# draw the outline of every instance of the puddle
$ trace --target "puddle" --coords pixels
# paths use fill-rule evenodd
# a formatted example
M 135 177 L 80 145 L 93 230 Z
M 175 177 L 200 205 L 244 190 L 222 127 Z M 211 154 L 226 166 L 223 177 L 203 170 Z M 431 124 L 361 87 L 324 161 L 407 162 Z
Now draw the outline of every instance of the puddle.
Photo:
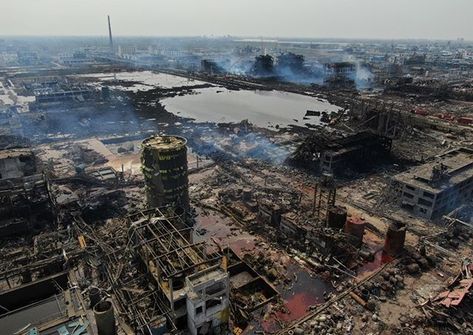
M 324 303 L 324 292 L 328 293 L 332 291 L 333 289 L 331 285 L 316 277 L 311 277 L 308 272 L 297 264 L 293 264 L 288 267 L 287 272 L 289 276 L 297 275 L 297 281 L 292 283 L 292 287 L 288 289 L 282 287 L 278 289 L 284 302 L 287 312 L 277 312 L 267 320 L 262 322 L 262 327 L 265 332 L 274 332 L 280 329 L 279 323 L 289 323 L 299 319 L 306 315 L 309 311 L 310 306 L 315 306 Z

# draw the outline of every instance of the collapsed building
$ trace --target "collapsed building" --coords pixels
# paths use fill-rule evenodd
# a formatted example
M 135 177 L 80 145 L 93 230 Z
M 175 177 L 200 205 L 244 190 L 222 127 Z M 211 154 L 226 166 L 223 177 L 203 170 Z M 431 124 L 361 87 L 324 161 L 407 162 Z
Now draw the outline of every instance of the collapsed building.
M 91 89 L 85 88 L 75 88 L 75 89 L 55 91 L 51 92 L 39 92 L 35 93 L 35 99 L 38 104 L 55 103 L 79 102 L 83 102 L 85 100 L 90 99 L 95 96 L 95 92 Z
M 210 332 L 219 333 L 218 329 L 227 327 L 229 315 L 229 276 L 226 269 L 226 259 L 221 253 L 208 253 L 205 242 L 192 243 L 192 230 L 178 215 L 170 216 L 157 209 L 129 217 L 130 230 L 130 239 L 135 245 L 139 256 L 148 269 L 148 271 L 164 296 L 171 311 L 177 328 L 187 328 L 192 335 Z
M 31 231 L 40 230 L 54 221 L 54 215 L 50 192 L 49 183 L 46 177 L 38 172 L 38 168 L 36 158 L 31 149 L 25 148 L 18 148 L 14 149 L 0 150 L 0 239 L 16 236 L 20 236 Z
M 0 153 L 0 180 L 4 180 L 8 179 L 19 178 L 33 175 L 36 171 L 36 161 L 34 153 L 30 149 L 26 148 L 15 148 L 17 149 L 1 150 Z
M 83 102 L 97 97 L 97 91 L 94 89 L 86 85 L 75 85 L 70 83 L 66 80 L 61 80 L 56 77 L 52 77 L 45 80 L 40 81 L 33 79 L 24 79 L 17 84 L 22 86 L 25 91 L 31 93 L 35 99 L 35 103 L 39 105 L 55 103 L 62 103 Z
M 469 201 L 473 198 L 473 150 L 466 148 L 459 148 L 447 152 L 439 156 L 433 162 L 427 163 L 395 176 L 393 180 L 399 204 L 419 216 L 430 219 L 438 217 L 456 208 L 462 203 Z
M 212 75 L 215 74 L 221 74 L 225 72 L 223 68 L 215 61 L 207 59 L 203 59 L 201 62 L 201 64 L 200 68 L 201 72 Z
M 355 87 L 356 65 L 352 63 L 348 62 L 339 62 L 335 63 L 329 63 L 324 65 L 325 75 L 324 84 L 331 88 L 348 89 L 354 89 Z
M 323 133 L 317 133 L 307 138 L 296 150 L 291 158 L 292 161 L 311 170 L 340 174 L 345 173 L 348 166 L 356 171 L 362 171 L 373 166 L 375 162 L 388 157 L 391 150 L 392 140 L 389 138 L 365 131 L 344 137 L 342 136 L 327 136 Z
M 438 79 L 415 79 L 411 77 L 403 77 L 388 84 L 384 90 L 388 93 L 392 93 L 401 95 L 404 94 L 413 94 L 418 95 L 419 99 L 427 100 L 434 99 L 445 100 L 458 98 L 452 88 L 448 86 L 446 82 Z
M 277 59 L 277 66 L 280 71 L 283 70 L 289 70 L 294 73 L 304 73 L 306 69 L 305 68 L 305 60 L 303 55 L 297 55 L 293 53 L 285 53 L 280 55 L 279 55 Z
M 156 334 L 171 333 L 176 331 L 176 327 L 172 321 L 173 318 L 170 309 L 160 291 L 156 285 L 150 281 L 146 273 L 140 269 L 140 264 L 136 259 L 134 253 L 119 246 L 118 249 L 112 252 L 103 250 L 106 255 L 105 269 L 106 275 L 105 283 L 112 286 L 112 292 L 114 297 L 112 309 L 119 315 L 124 316 L 118 319 L 119 325 L 129 333 Z M 92 286 L 89 291 L 90 301 L 90 305 L 92 308 L 100 297 L 98 288 Z M 118 277 L 116 273 L 122 273 Z M 94 296 L 98 296 L 98 298 L 94 300 Z
M 41 175 L 35 175 L 33 176 L 17 179 L 13 179 L 0 183 L 0 239 L 17 236 L 35 231 L 40 230 L 54 222 L 54 210 L 52 204 L 48 181 Z
M 251 71 L 253 75 L 263 77 L 273 76 L 274 74 L 274 58 L 270 55 L 264 54 L 266 55 L 260 55 L 255 58 L 255 61 Z
M 19 239 L 16 244 L 10 244 L 2 250 L 2 264 L 0 268 L 0 304 L 2 308 L 0 312 L 0 325 L 2 333 L 9 334 L 19 333 L 36 334 L 74 333 L 81 334 L 85 332 L 93 334 L 91 322 L 86 314 L 80 287 L 84 280 L 84 274 L 76 266 L 79 259 L 83 256 L 84 250 L 78 239 L 73 238 L 70 230 L 60 229 L 55 231 L 38 234 L 31 241 Z

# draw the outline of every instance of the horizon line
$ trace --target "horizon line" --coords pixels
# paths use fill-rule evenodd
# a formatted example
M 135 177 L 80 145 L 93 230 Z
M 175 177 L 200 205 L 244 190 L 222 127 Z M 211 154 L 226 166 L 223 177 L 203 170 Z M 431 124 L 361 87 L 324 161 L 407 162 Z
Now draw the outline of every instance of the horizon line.
M 355 41 L 423 41 L 446 42 L 452 41 L 473 42 L 473 40 L 466 39 L 461 37 L 451 38 L 439 38 L 417 37 L 397 37 L 393 38 L 383 37 L 315 37 L 281 36 L 267 36 L 245 35 L 211 35 L 213 34 L 207 35 L 123 35 L 115 34 L 113 39 L 120 38 L 196 38 L 219 39 L 237 38 L 240 39 L 254 39 L 255 42 L 262 41 L 266 39 L 279 40 L 286 40 L 290 39 L 315 41 L 324 40 Z M 108 34 L 94 35 L 74 35 L 24 34 L 0 34 L 0 38 L 103 38 L 107 39 L 109 38 Z

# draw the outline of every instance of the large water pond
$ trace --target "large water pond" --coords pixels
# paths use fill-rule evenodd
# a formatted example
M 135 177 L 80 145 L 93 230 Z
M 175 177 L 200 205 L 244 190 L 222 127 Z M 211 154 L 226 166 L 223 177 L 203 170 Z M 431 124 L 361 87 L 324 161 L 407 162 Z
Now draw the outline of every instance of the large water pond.
M 280 91 L 248 90 L 233 91 L 220 87 L 211 87 L 192 90 L 192 94 L 182 95 L 166 98 L 161 101 L 168 111 L 180 116 L 193 119 L 197 122 L 237 123 L 243 120 L 247 120 L 256 126 L 274 129 L 291 125 L 307 126 L 320 124 L 320 116 L 306 116 L 308 110 L 329 113 L 339 110 L 339 108 L 322 99 L 314 97 Z M 150 71 L 133 71 L 129 72 L 107 73 L 98 73 L 79 75 L 95 80 L 94 84 L 99 87 L 107 84 L 118 90 L 145 91 L 158 87 L 162 88 L 187 87 L 192 88 L 205 82 L 189 79 L 184 77 Z M 120 81 L 131 81 L 131 85 L 122 86 Z
M 198 122 L 239 122 L 245 119 L 255 125 L 268 128 L 283 127 L 294 125 L 305 126 L 306 124 L 315 125 L 320 124 L 320 116 L 306 116 L 307 110 L 332 113 L 340 108 L 324 100 L 308 96 L 279 91 L 232 91 L 222 88 L 214 87 L 202 89 L 197 89 L 194 94 L 163 99 L 162 102 L 168 111 L 183 117 L 191 118 Z

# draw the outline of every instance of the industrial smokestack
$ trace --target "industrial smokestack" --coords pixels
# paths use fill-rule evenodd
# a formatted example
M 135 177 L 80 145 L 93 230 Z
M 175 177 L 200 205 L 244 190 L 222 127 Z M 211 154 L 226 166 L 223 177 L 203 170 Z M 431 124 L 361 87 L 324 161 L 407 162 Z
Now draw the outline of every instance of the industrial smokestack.
M 113 55 L 114 51 L 113 42 L 112 34 L 111 23 L 110 16 L 108 16 L 108 23 L 109 37 L 110 51 Z

